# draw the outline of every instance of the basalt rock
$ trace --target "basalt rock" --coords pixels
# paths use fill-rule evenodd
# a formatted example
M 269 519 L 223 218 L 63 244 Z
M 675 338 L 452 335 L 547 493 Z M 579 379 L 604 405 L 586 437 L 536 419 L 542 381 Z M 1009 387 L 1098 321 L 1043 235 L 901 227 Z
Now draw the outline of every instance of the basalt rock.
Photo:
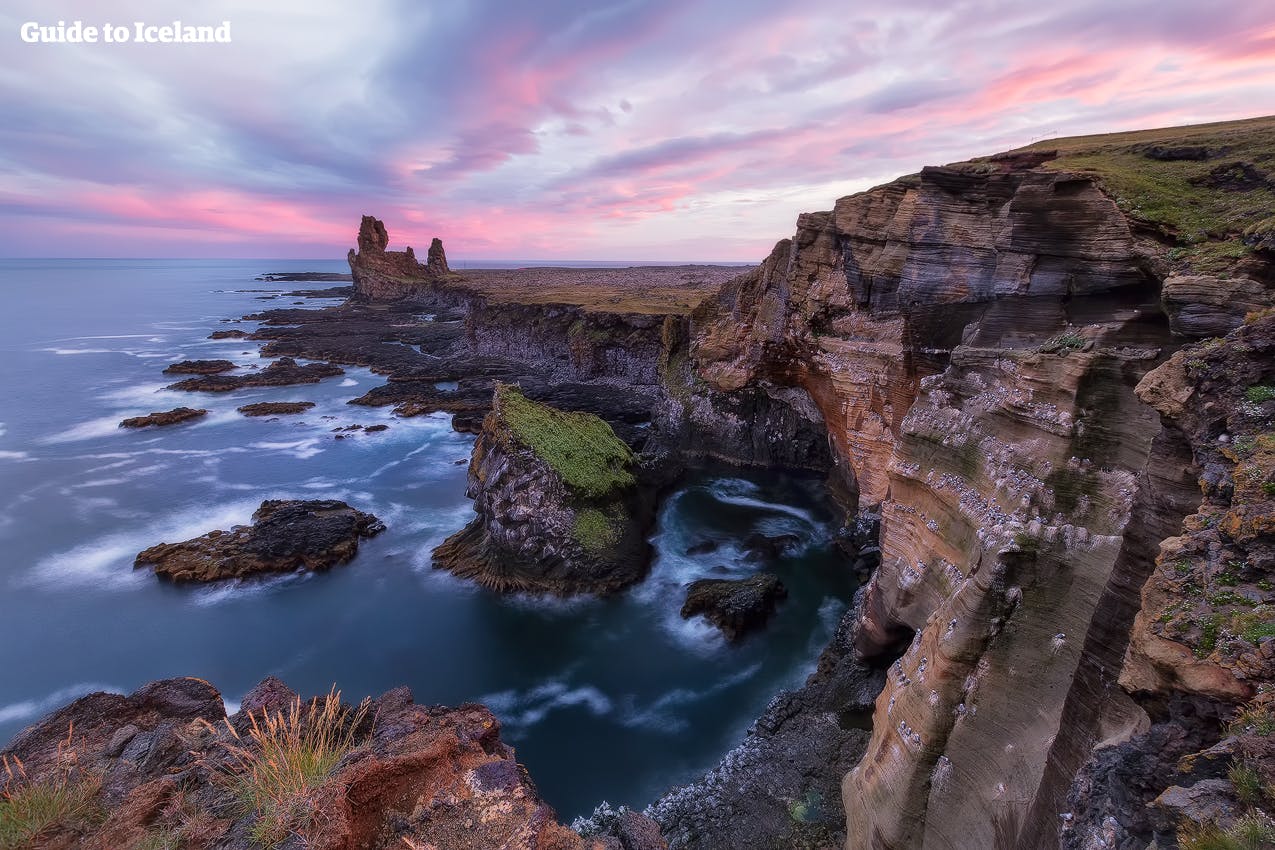
M 194 409 L 186 407 L 180 407 L 168 411 L 158 412 L 153 412 L 144 416 L 126 418 L 120 422 L 120 427 L 135 428 L 170 425 L 203 417 L 209 412 L 205 409 Z
M 429 250 L 426 265 L 418 262 L 411 246 L 400 252 L 386 250 L 389 239 L 384 223 L 374 217 L 365 215 L 362 219 L 357 241 L 358 248 L 349 250 L 348 258 L 354 285 L 354 298 L 362 300 L 387 301 L 402 299 L 414 295 L 450 274 L 441 241 L 434 238 Z
M 165 374 L 211 375 L 229 371 L 235 368 L 235 364 L 229 360 L 220 359 L 216 360 L 187 360 L 172 364 L 163 370 Z
M 236 409 L 245 416 L 253 417 L 295 414 L 301 413 L 314 407 L 315 402 L 260 402 L 242 406 Z
M 245 811 L 234 785 L 261 752 L 249 733 L 254 720 L 297 714 L 303 727 L 316 723 L 318 701 L 302 701 L 279 680 L 268 679 L 244 697 L 241 711 L 227 718 L 220 694 L 205 681 L 188 678 L 154 682 L 128 696 L 100 693 L 83 697 L 23 731 L 0 753 L 9 765 L 23 764 L 21 778 L 0 778 L 4 791 L 20 795 L 25 787 L 61 786 L 86 799 L 93 816 L 56 821 L 34 836 L 15 835 L 31 850 L 75 847 L 87 850 L 173 846 L 194 850 L 248 850 L 262 845 L 253 833 L 268 810 Z M 317 850 L 383 850 L 432 847 L 453 850 L 603 850 L 609 845 L 585 839 L 558 823 L 509 747 L 500 740 L 500 723 L 485 707 L 470 704 L 454 708 L 417 705 L 406 688 L 398 688 L 369 703 L 362 715 L 348 704 L 334 712 L 337 734 L 349 734 L 350 750 L 326 777 L 297 797 L 272 834 Z M 657 850 L 658 830 L 650 843 L 632 846 Z
M 702 579 L 694 581 L 688 586 L 686 598 L 680 613 L 685 620 L 702 614 L 708 621 L 721 630 L 728 640 L 737 641 L 746 634 L 763 628 L 787 592 L 777 575 L 760 573 L 743 579 Z
M 235 527 L 229 531 L 213 531 L 200 537 L 174 544 L 162 543 L 144 550 L 136 558 L 134 568 L 153 568 L 157 575 L 179 582 L 205 582 L 300 570 L 320 571 L 351 561 L 357 552 L 360 540 L 384 531 L 384 525 L 375 517 L 336 500 L 285 501 L 267 499 L 252 516 L 252 525 Z
M 249 387 L 276 386 L 316 383 L 325 378 L 344 374 L 344 370 L 329 363 L 314 363 L 298 364 L 292 357 L 282 357 L 260 370 L 241 375 L 208 375 L 184 380 L 171 385 L 167 389 L 197 392 L 230 392 Z
M 467 495 L 474 499 L 477 518 L 434 550 L 434 565 L 498 591 L 548 592 L 557 594 L 608 593 L 627 586 L 645 575 L 650 554 L 644 533 L 652 517 L 653 499 L 637 483 L 633 453 L 603 420 L 586 413 L 566 413 L 529 400 L 512 386 L 498 384 L 491 411 L 485 419 L 470 461 Z

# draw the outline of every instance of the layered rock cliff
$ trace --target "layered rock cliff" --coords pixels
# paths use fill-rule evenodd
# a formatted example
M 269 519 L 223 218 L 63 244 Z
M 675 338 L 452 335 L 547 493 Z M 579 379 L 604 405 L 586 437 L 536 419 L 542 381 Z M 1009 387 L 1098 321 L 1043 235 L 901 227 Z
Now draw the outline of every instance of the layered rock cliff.
M 1246 310 L 1271 303 L 1272 271 L 1260 251 L 1213 247 L 1232 237 L 1235 225 L 1177 250 L 1165 215 L 1142 217 L 1117 190 L 1123 171 L 1108 179 L 1097 153 L 1028 151 L 923 172 L 837 202 L 833 211 L 800 216 L 796 235 L 696 312 L 691 351 L 698 379 L 725 396 L 750 389 L 808 397 L 833 449 L 835 474 L 867 506 L 881 506 L 881 565 L 871 582 L 854 637 L 860 659 L 891 665 L 873 716 L 873 739 L 843 788 L 850 848 L 1055 847 L 1073 779 L 1100 746 L 1143 732 L 1153 720 L 1119 683 L 1141 593 L 1162 544 L 1199 505 L 1198 468 L 1209 465 L 1200 428 L 1170 426 L 1135 387 L 1191 334 L 1225 333 L 1242 322 Z M 1158 671 L 1127 674 L 1171 684 L 1177 650 L 1155 649 L 1139 628 L 1134 658 Z M 1137 138 L 1103 154 L 1129 167 L 1169 167 L 1139 150 Z M 1246 513 L 1229 521 L 1242 536 L 1257 534 L 1267 521 Z M 1239 652 L 1231 667 L 1260 672 L 1262 655 Z M 1233 133 L 1232 154 L 1264 131 L 1249 127 Z M 1216 686 L 1213 694 L 1238 699 L 1252 689 Z

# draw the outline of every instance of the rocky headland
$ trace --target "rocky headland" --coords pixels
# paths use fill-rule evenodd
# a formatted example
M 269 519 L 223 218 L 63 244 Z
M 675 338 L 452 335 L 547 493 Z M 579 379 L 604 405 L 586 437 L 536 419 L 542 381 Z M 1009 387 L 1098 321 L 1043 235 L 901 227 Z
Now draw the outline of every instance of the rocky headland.
M 607 457 L 582 486 L 589 493 L 624 468 L 650 493 L 700 459 L 823 472 L 844 510 L 847 565 L 872 574 L 804 688 L 777 697 L 738 749 L 701 780 L 671 792 L 648 809 L 672 848 L 840 847 L 850 850 L 1227 847 L 1270 826 L 1275 797 L 1275 710 L 1269 691 L 1275 671 L 1272 541 L 1275 536 L 1275 227 L 1275 119 L 1051 141 L 1009 153 L 924 170 L 799 217 L 796 229 L 755 269 L 557 270 L 451 273 L 439 246 L 422 265 L 411 252 L 388 252 L 385 226 L 365 216 L 351 261 L 354 297 L 328 310 L 275 310 L 253 315 L 264 355 L 370 367 L 387 380 L 352 403 L 393 407 L 399 416 L 449 411 L 457 427 L 480 431 L 469 479 L 478 517 L 446 553 L 484 550 L 491 555 L 470 576 L 516 575 L 493 588 L 563 590 L 553 582 L 526 582 L 580 539 L 569 477 L 502 415 L 500 383 L 518 384 L 518 398 L 564 435 L 569 414 L 591 413 L 614 434 Z M 625 558 L 608 590 L 641 577 Z

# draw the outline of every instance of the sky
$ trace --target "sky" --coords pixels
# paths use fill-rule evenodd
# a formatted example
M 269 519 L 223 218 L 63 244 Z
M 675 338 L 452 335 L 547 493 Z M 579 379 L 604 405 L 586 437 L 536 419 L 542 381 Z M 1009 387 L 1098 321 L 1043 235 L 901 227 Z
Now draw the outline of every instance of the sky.
M 1275 3 L 1264 0 L 898 0 L 397 0 L 204 0 L 198 3 L 112 0 L 5 0 L 0 27 L 0 257 L 342 257 L 364 212 L 384 219 L 394 248 L 442 237 L 451 259 L 544 259 L 760 261 L 776 240 L 792 234 L 797 215 L 919 168 L 1009 149 L 1049 137 L 1275 114 Z M 22 23 L 168 24 L 177 16 L 188 24 L 232 23 L 230 44 L 28 44 L 19 37 Z

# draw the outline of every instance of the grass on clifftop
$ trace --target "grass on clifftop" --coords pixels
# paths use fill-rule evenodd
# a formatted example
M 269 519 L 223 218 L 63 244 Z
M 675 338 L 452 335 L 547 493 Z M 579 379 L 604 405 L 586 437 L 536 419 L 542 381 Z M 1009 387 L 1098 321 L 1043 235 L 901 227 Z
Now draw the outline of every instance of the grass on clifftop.
M 632 486 L 636 481 L 629 469 L 633 460 L 632 450 L 616 436 L 609 424 L 595 415 L 579 412 L 565 412 L 527 399 L 515 386 L 499 385 L 496 391 L 495 405 L 517 441 L 526 446 L 555 471 L 572 491 L 585 499 L 600 499 Z
M 366 701 L 356 709 L 348 710 L 341 705 L 339 692 L 334 689 L 323 698 L 303 703 L 298 696 L 286 711 L 267 713 L 260 720 L 254 713 L 246 741 L 227 723 L 227 728 L 243 743 L 232 750 L 238 761 L 237 770 L 227 779 L 246 814 L 256 812 L 257 818 L 251 830 L 252 841 L 262 848 L 274 848 L 307 823 L 313 796 L 340 760 L 356 748 L 355 732 L 368 715 L 370 703 Z
M 1047 163 L 1045 167 L 1093 175 L 1128 216 L 1153 225 L 1178 243 L 1170 257 L 1204 273 L 1222 272 L 1250 251 L 1244 237 L 1275 231 L 1275 116 L 1247 120 L 1123 133 L 1043 140 L 1023 150 L 1058 150 L 1058 158 Z

